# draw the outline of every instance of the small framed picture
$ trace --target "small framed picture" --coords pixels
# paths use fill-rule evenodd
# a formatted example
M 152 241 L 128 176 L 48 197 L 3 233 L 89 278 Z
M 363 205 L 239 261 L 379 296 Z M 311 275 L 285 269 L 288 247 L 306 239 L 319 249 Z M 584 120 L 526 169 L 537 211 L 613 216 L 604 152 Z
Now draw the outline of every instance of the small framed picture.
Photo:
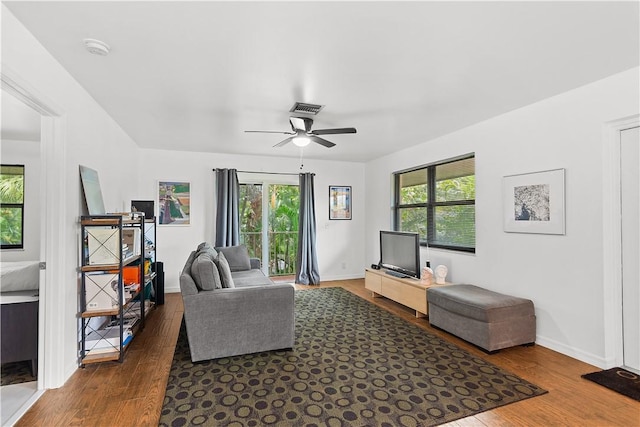
M 507 176 L 503 177 L 503 196 L 504 232 L 551 234 L 565 235 L 565 168 L 553 170 Z
M 154 206 L 155 202 L 152 200 L 131 200 L 131 212 L 140 212 L 144 213 L 146 219 L 154 218 L 155 214 L 155 210 Z
M 329 186 L 329 220 L 352 220 L 352 186 Z
M 190 182 L 166 181 L 158 181 L 158 224 L 172 226 L 186 226 L 190 225 Z

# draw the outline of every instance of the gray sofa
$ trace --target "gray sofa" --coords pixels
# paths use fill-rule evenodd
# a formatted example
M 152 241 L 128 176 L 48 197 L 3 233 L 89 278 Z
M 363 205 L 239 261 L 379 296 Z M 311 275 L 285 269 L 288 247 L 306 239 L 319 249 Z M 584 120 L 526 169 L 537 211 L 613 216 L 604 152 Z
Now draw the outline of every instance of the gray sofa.
M 192 362 L 279 349 L 293 348 L 294 343 L 294 286 L 290 284 L 275 284 L 259 270 L 260 262 L 256 259 L 250 259 L 244 245 L 226 248 L 214 248 L 203 242 L 196 250 L 191 253 L 180 275 L 180 285 L 184 308 L 184 317 L 190 349 Z

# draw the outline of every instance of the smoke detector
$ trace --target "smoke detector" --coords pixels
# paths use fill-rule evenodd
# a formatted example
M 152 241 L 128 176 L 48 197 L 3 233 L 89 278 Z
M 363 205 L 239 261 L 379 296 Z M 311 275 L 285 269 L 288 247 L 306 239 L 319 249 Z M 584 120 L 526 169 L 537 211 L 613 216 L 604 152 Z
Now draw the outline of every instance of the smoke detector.
M 93 54 L 101 56 L 107 56 L 110 51 L 109 45 L 99 40 L 87 38 L 83 40 L 87 51 Z

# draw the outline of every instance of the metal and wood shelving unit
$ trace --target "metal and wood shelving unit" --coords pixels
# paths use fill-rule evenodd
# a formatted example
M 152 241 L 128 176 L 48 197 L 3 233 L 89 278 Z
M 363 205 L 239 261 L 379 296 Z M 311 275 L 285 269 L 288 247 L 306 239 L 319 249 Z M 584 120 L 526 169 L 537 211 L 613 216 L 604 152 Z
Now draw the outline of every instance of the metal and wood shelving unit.
M 155 218 L 146 219 L 142 213 L 117 214 L 82 216 L 80 220 L 81 234 L 81 261 L 79 271 L 81 278 L 81 306 L 80 361 L 81 365 L 110 361 L 123 361 L 125 352 L 130 342 L 144 327 L 146 318 L 154 307 L 157 284 L 157 276 L 153 267 L 156 261 L 155 244 L 156 233 Z

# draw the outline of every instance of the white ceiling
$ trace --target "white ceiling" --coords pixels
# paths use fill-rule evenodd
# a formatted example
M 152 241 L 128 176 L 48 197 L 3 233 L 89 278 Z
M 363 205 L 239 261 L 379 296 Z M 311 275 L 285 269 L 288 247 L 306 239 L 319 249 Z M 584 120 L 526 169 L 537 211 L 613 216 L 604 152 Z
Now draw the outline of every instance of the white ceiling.
M 289 130 L 288 111 L 295 101 L 326 105 L 315 120 L 314 128 L 357 127 L 357 135 L 330 135 L 325 138 L 338 144 L 331 150 L 314 144 L 305 149 L 305 158 L 364 161 L 425 141 L 639 65 L 639 2 L 419 2 L 364 2 L 261 2 L 205 1 L 21 2 L 3 1 L 12 12 L 142 148 L 285 156 L 298 157 L 299 149 L 293 145 L 272 149 L 285 135 L 247 134 L 243 130 Z M 107 58 L 88 54 L 83 45 L 83 38 L 98 38 L 113 48 Z

